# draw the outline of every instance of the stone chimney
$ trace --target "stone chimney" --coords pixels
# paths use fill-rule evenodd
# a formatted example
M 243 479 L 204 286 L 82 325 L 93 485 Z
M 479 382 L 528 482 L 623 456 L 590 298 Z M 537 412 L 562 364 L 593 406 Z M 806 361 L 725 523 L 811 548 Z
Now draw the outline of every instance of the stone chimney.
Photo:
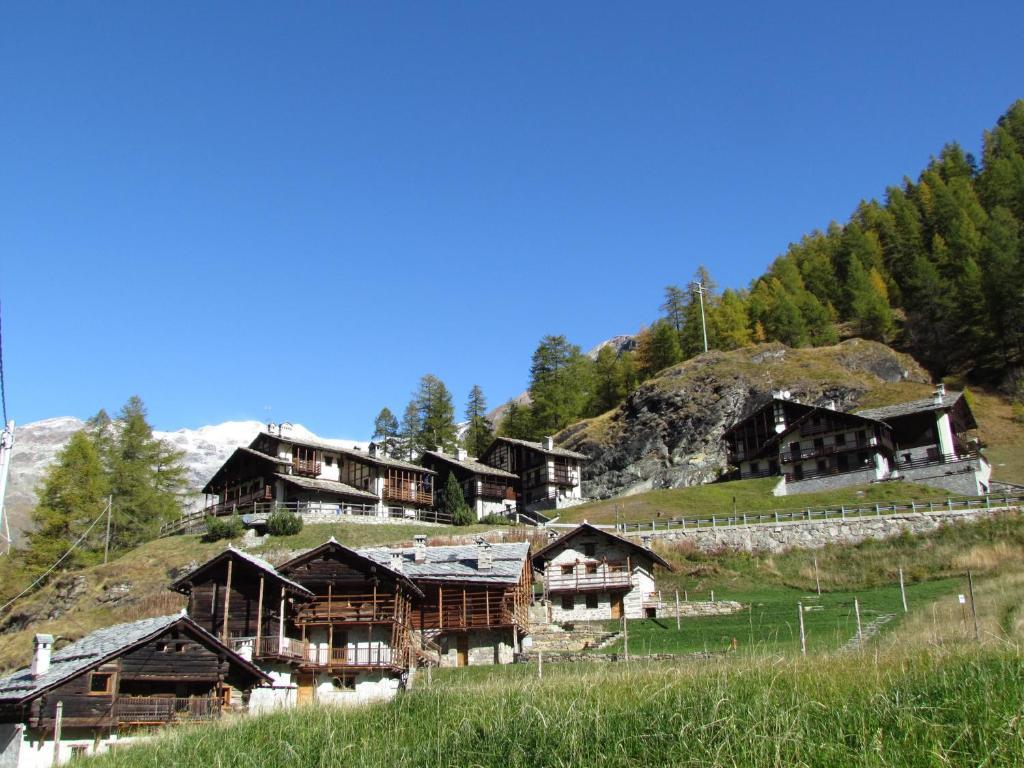
M 940 383 L 936 385 L 934 393 L 934 401 L 935 405 L 942 405 L 944 401 L 945 395 L 945 388 L 944 384 Z
M 492 569 L 493 561 L 493 555 L 491 551 L 491 544 L 482 537 L 476 539 L 477 546 L 478 566 L 478 570 L 484 571 Z
M 554 446 L 553 437 L 551 436 L 546 436 L 544 439 L 544 446 L 547 451 L 553 450 Z
M 651 536 L 648 534 L 646 534 L 641 536 L 642 545 L 644 548 L 649 550 L 651 547 Z
M 468 451 L 464 448 L 460 447 L 456 449 L 456 459 L 460 462 L 465 461 L 468 457 Z
M 393 570 L 400 572 L 403 570 L 403 559 L 401 550 L 391 550 L 391 560 L 390 565 Z
M 36 678 L 41 676 L 47 672 L 50 667 L 52 649 L 54 641 L 54 637 L 49 634 L 36 634 L 34 638 L 34 644 L 33 657 L 31 667 L 31 675 Z
M 370 456 L 375 458 L 378 457 L 380 451 L 380 447 L 376 442 L 371 442 L 368 447 L 368 451 Z
M 418 534 L 413 537 L 414 541 L 414 562 L 421 563 L 425 561 L 426 557 L 426 535 Z
M 552 529 L 547 532 L 548 543 L 552 542 L 559 538 L 559 533 L 555 530 Z

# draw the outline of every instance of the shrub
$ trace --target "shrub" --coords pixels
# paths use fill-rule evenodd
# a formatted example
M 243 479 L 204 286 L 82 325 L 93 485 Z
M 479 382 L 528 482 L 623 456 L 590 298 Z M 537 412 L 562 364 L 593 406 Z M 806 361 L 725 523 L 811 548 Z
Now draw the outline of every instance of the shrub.
M 279 509 L 272 513 L 267 520 L 267 530 L 270 535 L 275 536 L 285 536 L 294 535 L 298 533 L 302 530 L 304 521 L 301 516 L 286 509 Z
M 236 514 L 233 514 L 229 517 L 219 517 L 209 516 L 206 520 L 206 531 L 202 540 L 210 542 L 219 540 L 236 538 L 242 535 L 244 529 L 244 525 L 240 517 Z
M 487 525 L 511 525 L 515 522 L 509 518 L 502 515 L 494 514 L 492 513 L 485 516 L 479 520 L 479 523 Z

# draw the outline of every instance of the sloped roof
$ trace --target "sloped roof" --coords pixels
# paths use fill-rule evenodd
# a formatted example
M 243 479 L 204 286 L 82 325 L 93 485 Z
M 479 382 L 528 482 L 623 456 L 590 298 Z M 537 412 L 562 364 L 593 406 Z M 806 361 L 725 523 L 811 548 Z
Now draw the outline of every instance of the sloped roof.
M 570 458 L 585 460 L 589 460 L 590 456 L 555 446 L 549 449 L 542 443 L 507 437 L 496 437 L 495 441 L 502 441 L 511 444 L 524 446 L 536 450 L 545 454 Z
M 204 487 L 201 491 L 203 493 L 217 493 L 219 489 L 214 489 L 212 486 L 215 480 L 233 463 L 241 456 L 251 457 L 262 461 L 271 467 L 275 467 L 283 465 L 287 465 L 288 462 L 278 458 L 249 447 L 242 446 L 235 449 L 232 453 L 211 477 Z
M 195 581 L 197 574 L 215 566 L 228 557 L 234 557 L 246 561 L 279 581 L 294 591 L 303 595 L 312 596 L 312 592 L 300 584 L 284 576 L 269 562 L 257 556 L 240 550 L 229 544 L 225 550 L 172 583 L 169 587 L 172 591 L 187 593 L 189 584 Z
M 327 479 L 309 478 L 304 476 L 275 473 L 275 477 L 279 478 L 290 484 L 309 490 L 323 491 L 345 496 L 351 496 L 365 499 L 378 500 L 376 494 L 356 488 L 341 482 Z
M 368 569 L 379 569 L 391 578 L 408 586 L 416 594 L 422 597 L 422 592 L 411 580 L 408 575 L 392 568 L 389 560 L 383 561 L 369 557 L 365 551 L 352 549 L 340 543 L 332 536 L 328 541 L 295 557 L 279 566 L 279 571 L 285 571 L 297 567 L 307 561 L 328 552 L 334 552 L 367 564 Z
M 41 693 L 109 660 L 146 641 L 161 634 L 176 624 L 183 623 L 192 631 L 223 651 L 232 662 L 242 666 L 252 674 L 264 681 L 271 680 L 268 675 L 230 649 L 183 614 L 173 614 L 99 629 L 54 653 L 48 670 L 38 677 L 33 677 L 29 668 L 22 669 L 0 680 L 0 701 L 22 701 L 33 698 Z
M 534 554 L 531 560 L 535 567 L 540 568 L 552 552 L 582 533 L 595 533 L 640 553 L 649 558 L 655 563 L 670 571 L 674 570 L 672 566 L 658 554 L 631 540 L 585 522 L 574 529 L 550 543 Z
M 925 412 L 930 412 L 952 408 L 962 396 L 962 392 L 948 392 L 941 398 L 941 402 L 937 402 L 935 397 L 931 397 L 877 408 L 859 410 L 855 412 L 856 415 L 883 421 L 894 418 Z
M 363 451 L 353 448 L 346 448 L 331 442 L 314 438 L 296 438 L 289 436 L 272 435 L 264 430 L 258 434 L 249 447 L 256 445 L 261 438 L 268 438 L 281 441 L 293 445 L 298 445 L 323 450 L 374 464 L 425 472 L 433 474 L 433 472 L 419 465 L 379 455 L 373 456 L 367 451 Z
M 376 548 L 359 550 L 379 563 L 390 563 L 393 552 L 402 556 L 402 572 L 412 580 L 447 580 L 488 584 L 514 585 L 519 581 L 529 550 L 529 542 L 490 544 L 492 564 L 489 569 L 481 570 L 478 566 L 479 545 L 433 546 L 425 547 L 425 561 L 418 563 L 414 560 L 415 548 Z
M 450 464 L 462 467 L 473 473 L 501 477 L 516 480 L 519 475 L 482 463 L 477 458 L 469 457 L 461 460 L 454 456 L 437 451 L 425 451 L 423 455 L 433 457 L 439 460 L 444 461 Z

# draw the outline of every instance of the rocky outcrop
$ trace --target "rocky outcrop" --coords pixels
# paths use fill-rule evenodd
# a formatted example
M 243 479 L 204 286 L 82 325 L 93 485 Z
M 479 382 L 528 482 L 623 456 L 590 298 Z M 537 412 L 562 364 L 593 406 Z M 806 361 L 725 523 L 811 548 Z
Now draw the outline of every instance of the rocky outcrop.
M 823 405 L 833 400 L 840 411 L 875 402 L 871 397 L 879 391 L 906 388 L 908 400 L 921 395 L 921 387 L 929 383 L 929 376 L 913 359 L 878 343 L 855 339 L 830 347 L 794 350 L 779 344 L 768 344 L 727 352 L 709 352 L 666 370 L 634 391 L 622 405 L 604 415 L 573 425 L 557 435 L 558 444 L 593 457 L 584 474 L 584 494 L 595 499 L 662 488 L 682 487 L 712 482 L 727 470 L 727 458 L 722 437 L 724 431 L 768 400 L 773 390 L 784 389 L 801 402 Z

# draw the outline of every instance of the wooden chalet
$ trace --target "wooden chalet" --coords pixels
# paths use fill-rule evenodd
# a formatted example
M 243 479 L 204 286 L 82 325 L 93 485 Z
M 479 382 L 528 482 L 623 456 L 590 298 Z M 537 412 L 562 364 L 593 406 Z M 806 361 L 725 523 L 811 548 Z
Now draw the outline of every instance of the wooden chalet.
M 550 621 L 589 621 L 656 616 L 661 600 L 653 576 L 655 565 L 672 571 L 671 565 L 653 551 L 630 540 L 584 522 L 563 536 L 554 540 L 531 557 L 533 567 L 543 578 L 543 594 L 549 605 Z
M 273 510 L 284 508 L 301 514 L 309 520 L 329 521 L 343 515 L 384 516 L 414 518 L 425 515 L 433 506 L 434 472 L 421 466 L 387 457 L 372 444 L 367 452 L 312 438 L 295 438 L 267 431 L 261 433 L 247 446 L 237 448 L 202 489 L 209 502 L 200 516 L 238 514 L 253 517 L 246 521 L 259 525 Z
M 729 463 L 737 468 L 738 479 L 775 476 L 780 473 L 778 436 L 792 424 L 815 410 L 814 406 L 802 404 L 788 398 L 773 397 L 773 399 L 725 431 L 723 435 L 728 451 Z
M 37 634 L 32 665 L 0 680 L 0 762 L 10 766 L 58 765 L 75 755 L 102 751 L 139 728 L 215 719 L 228 708 L 243 708 L 253 687 L 269 681 L 269 676 L 182 613 L 113 626 L 98 630 L 53 653 L 53 636 Z
M 529 564 L 529 544 L 525 542 L 491 544 L 481 539 L 476 544 L 455 546 L 426 546 L 426 536 L 415 536 L 412 548 L 362 550 L 365 555 L 379 563 L 391 562 L 415 583 L 422 593 L 413 606 L 411 625 L 425 656 L 445 666 L 460 666 L 511 662 L 523 636 L 529 632 L 528 611 L 532 594 L 532 574 Z
M 460 448 L 452 455 L 437 451 L 425 451 L 420 460 L 423 465 L 437 473 L 439 487 L 443 487 L 447 481 L 447 474 L 454 474 L 462 489 L 464 497 L 478 520 L 490 515 L 508 516 L 515 512 L 517 501 L 517 487 L 519 478 L 516 474 L 483 463 L 468 455 L 467 451 Z
M 581 482 L 583 464 L 589 459 L 586 455 L 555 446 L 552 438 L 548 437 L 542 443 L 503 437 L 497 437 L 480 458 L 481 463 L 514 475 L 518 478 L 517 493 L 518 512 L 527 513 L 569 506 L 582 500 Z

